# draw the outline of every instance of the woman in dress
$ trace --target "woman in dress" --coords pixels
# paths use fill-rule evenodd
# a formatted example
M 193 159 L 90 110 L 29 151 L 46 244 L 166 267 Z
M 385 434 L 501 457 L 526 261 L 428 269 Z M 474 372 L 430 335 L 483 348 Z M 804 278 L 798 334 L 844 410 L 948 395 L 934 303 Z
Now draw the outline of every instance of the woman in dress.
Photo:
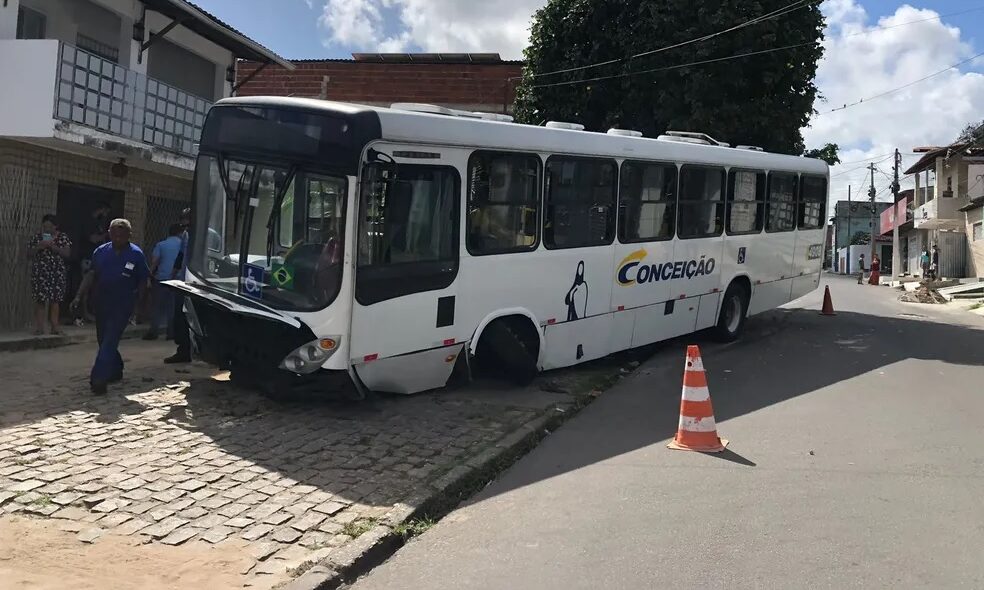
M 873 255 L 872 260 L 870 267 L 869 285 L 879 285 L 880 277 L 880 260 L 877 255 Z
M 70 256 L 72 244 L 68 236 L 58 230 L 55 215 L 48 214 L 43 217 L 40 232 L 33 237 L 30 243 L 30 249 L 33 259 L 31 278 L 32 293 L 36 304 L 35 316 L 36 326 L 35 335 L 44 334 L 46 319 L 49 323 L 52 335 L 60 335 L 59 322 L 59 305 L 66 298 L 67 282 L 67 270 L 66 259 Z

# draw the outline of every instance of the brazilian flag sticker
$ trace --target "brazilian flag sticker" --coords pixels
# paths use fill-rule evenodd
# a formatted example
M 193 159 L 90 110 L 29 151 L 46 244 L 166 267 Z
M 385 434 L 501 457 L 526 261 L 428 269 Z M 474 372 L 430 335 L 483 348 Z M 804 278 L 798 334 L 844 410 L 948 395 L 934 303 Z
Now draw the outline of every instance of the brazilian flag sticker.
M 273 285 L 279 288 L 291 290 L 293 287 L 294 276 L 293 278 L 294 271 L 290 266 L 274 263 L 272 266 L 270 275 Z

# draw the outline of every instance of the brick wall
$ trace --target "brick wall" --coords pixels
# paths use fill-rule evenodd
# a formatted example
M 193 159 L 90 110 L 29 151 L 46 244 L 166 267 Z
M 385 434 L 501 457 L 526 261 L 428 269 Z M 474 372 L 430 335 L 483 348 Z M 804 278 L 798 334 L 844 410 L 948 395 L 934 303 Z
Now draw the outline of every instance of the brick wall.
M 33 314 L 30 290 L 30 259 L 27 243 L 38 230 L 42 215 L 56 212 L 59 181 L 88 185 L 124 191 L 124 215 L 133 224 L 134 242 L 147 249 L 153 246 L 142 243 L 148 220 L 148 197 L 154 197 L 190 203 L 191 180 L 137 169 L 131 166 L 126 178 L 115 178 L 111 172 L 112 163 L 11 140 L 0 139 L 0 257 L 0 275 L 6 279 L 0 283 L 0 330 L 21 329 L 29 324 Z
M 491 112 L 502 112 L 505 103 L 507 112 L 511 112 L 517 80 L 509 80 L 521 74 L 523 64 L 516 62 L 484 63 L 389 63 L 334 60 L 296 62 L 297 70 L 291 71 L 270 65 L 239 89 L 238 96 L 274 95 L 279 96 L 320 97 L 324 88 L 326 92 L 324 97 L 330 100 L 387 106 L 395 102 L 415 102 Z M 239 62 L 238 79 L 245 80 L 259 65 L 252 62 Z M 323 87 L 325 75 L 330 79 Z

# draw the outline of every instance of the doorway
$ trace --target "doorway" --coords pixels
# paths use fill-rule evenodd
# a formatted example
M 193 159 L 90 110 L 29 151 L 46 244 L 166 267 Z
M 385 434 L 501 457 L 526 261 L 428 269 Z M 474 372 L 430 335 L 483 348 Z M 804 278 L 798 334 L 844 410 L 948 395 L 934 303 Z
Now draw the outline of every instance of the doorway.
M 56 212 L 60 230 L 68 235 L 73 244 L 71 256 L 69 260 L 68 293 L 70 297 L 75 294 L 81 282 L 82 275 L 81 260 L 90 254 L 95 245 L 91 245 L 87 233 L 92 217 L 92 212 L 102 203 L 106 203 L 110 209 L 109 219 L 123 217 L 125 192 L 96 186 L 59 181 L 58 188 Z M 62 317 L 71 316 L 67 306 L 62 306 Z
M 878 254 L 881 264 L 882 274 L 889 274 L 892 272 L 893 254 L 893 246 L 890 244 L 881 244 L 879 250 Z

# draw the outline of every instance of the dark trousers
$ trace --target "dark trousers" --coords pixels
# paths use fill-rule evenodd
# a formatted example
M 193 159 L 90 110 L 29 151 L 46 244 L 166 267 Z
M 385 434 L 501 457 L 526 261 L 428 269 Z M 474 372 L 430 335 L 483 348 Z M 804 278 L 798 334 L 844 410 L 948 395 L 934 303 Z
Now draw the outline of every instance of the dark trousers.
M 191 348 L 189 328 L 183 307 L 185 299 L 183 296 L 174 296 L 175 304 L 173 322 L 173 332 L 174 340 L 177 346 L 176 355 L 190 357 L 191 352 Z
M 97 383 L 105 383 L 122 377 L 124 366 L 123 360 L 118 350 L 119 342 L 129 322 L 133 309 L 132 305 L 107 306 L 96 309 L 96 317 L 97 340 L 99 347 L 97 355 L 90 374 L 90 382 Z
M 152 312 L 150 326 L 150 332 L 155 334 L 163 328 L 168 331 L 169 338 L 173 323 L 173 317 L 175 312 L 174 293 L 159 282 L 155 280 L 152 292 Z

